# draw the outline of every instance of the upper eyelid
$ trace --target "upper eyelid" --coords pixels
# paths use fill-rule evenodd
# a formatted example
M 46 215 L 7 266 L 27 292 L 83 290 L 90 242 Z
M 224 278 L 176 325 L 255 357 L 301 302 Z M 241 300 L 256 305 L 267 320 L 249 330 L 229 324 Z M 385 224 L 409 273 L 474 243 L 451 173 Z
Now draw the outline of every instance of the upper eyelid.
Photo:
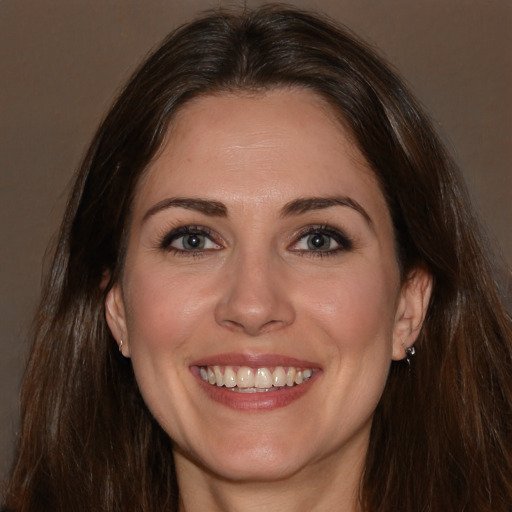
M 337 235 L 342 238 L 350 240 L 351 238 L 344 229 L 327 224 L 314 224 L 306 226 L 298 230 L 290 237 L 293 242 L 293 238 L 294 239 L 298 240 L 307 235 L 317 233 L 323 233 L 329 235 Z
M 338 248 L 326 251 L 322 251 L 323 253 L 340 251 L 344 250 L 346 251 L 351 250 L 354 246 L 354 241 L 353 237 L 348 235 L 345 230 L 340 229 L 329 225 L 312 225 L 304 228 L 297 233 L 296 233 L 289 246 L 290 248 L 297 244 L 306 237 L 313 234 L 318 233 L 326 235 L 334 239 L 340 246 Z M 318 251 L 297 250 L 297 252 L 316 252 Z
M 158 246 L 165 249 L 171 245 L 173 241 L 189 234 L 199 234 L 208 237 L 213 242 L 218 245 L 220 245 L 219 240 L 220 236 L 214 236 L 217 234 L 212 230 L 206 226 L 192 225 L 180 225 L 175 227 L 165 230 L 163 234 L 158 237 Z

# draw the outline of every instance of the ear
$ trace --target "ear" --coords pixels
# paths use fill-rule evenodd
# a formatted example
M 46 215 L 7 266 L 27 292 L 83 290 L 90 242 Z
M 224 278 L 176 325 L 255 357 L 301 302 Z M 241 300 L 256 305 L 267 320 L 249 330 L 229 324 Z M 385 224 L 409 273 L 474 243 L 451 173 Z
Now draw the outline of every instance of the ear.
M 127 334 L 125 308 L 121 287 L 119 284 L 115 284 L 108 292 L 105 301 L 105 312 L 107 323 L 113 336 L 118 343 L 119 349 L 123 356 L 128 357 L 130 356 L 129 344 Z
M 392 360 L 401 360 L 406 358 L 406 349 L 412 346 L 415 342 L 421 329 L 426 314 L 432 291 L 432 276 L 424 267 L 417 267 L 410 272 L 402 285 L 397 307 L 393 332 L 393 349 Z

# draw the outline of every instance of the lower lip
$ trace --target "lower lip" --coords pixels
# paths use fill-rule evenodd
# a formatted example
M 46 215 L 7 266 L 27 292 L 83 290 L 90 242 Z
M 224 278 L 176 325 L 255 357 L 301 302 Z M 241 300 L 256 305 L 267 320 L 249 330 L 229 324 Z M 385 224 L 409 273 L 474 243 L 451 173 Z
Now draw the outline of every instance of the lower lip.
M 218 386 L 212 385 L 201 379 L 198 370 L 194 372 L 200 386 L 212 400 L 232 408 L 240 410 L 270 410 L 286 406 L 299 399 L 309 391 L 321 373 L 320 371 L 315 371 L 311 377 L 304 383 L 290 387 L 286 386 L 280 387 L 275 390 L 264 392 L 246 393 L 233 391 L 223 386 Z

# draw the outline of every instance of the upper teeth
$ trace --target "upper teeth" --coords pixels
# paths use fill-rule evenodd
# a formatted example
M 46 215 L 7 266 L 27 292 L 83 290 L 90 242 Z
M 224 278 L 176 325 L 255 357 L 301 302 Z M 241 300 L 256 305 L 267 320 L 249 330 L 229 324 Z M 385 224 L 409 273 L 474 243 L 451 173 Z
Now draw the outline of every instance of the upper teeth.
M 228 388 L 255 389 L 268 389 L 275 387 L 294 386 L 302 383 L 309 379 L 313 374 L 313 370 L 308 368 L 298 369 L 294 367 L 287 367 L 277 366 L 273 370 L 266 367 L 254 368 L 246 366 L 235 367 L 231 366 L 217 366 L 200 367 L 200 375 L 204 381 L 217 386 L 224 386 Z

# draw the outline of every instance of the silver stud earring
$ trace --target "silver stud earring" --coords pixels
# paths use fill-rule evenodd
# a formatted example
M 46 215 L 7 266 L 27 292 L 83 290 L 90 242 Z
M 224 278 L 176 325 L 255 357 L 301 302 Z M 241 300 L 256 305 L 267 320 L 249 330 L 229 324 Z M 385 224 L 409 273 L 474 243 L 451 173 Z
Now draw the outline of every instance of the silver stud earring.
M 410 366 L 412 357 L 415 355 L 416 351 L 414 346 L 411 346 L 406 349 L 406 358 L 405 358 L 408 365 Z

